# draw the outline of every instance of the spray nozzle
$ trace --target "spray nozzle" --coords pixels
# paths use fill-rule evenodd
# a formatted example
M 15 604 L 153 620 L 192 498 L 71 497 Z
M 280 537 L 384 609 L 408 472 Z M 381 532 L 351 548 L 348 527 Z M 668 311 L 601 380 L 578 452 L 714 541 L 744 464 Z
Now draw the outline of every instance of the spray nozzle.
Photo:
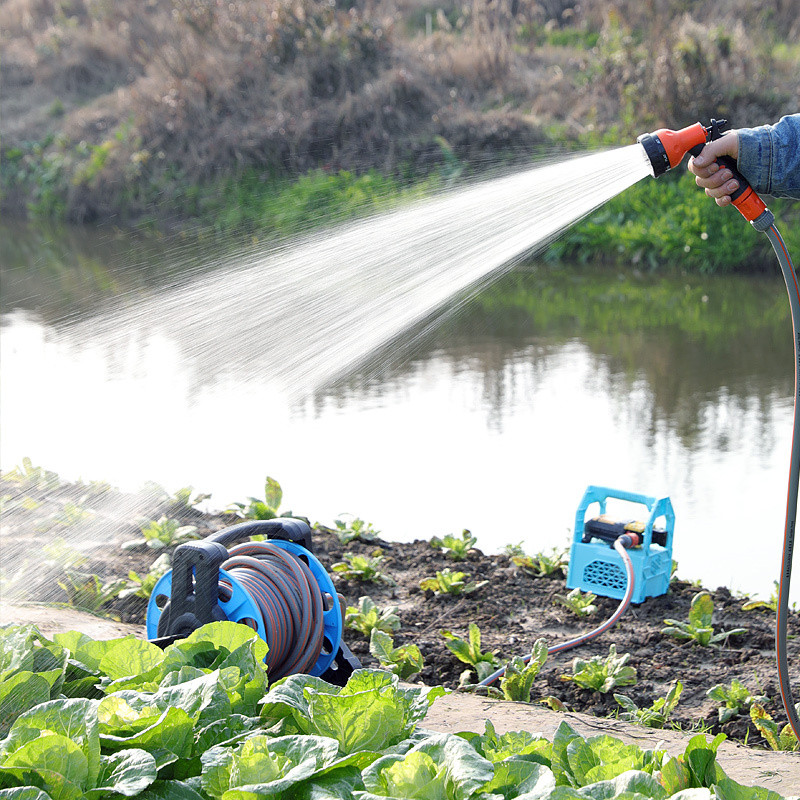
M 698 155 L 706 144 L 721 137 L 728 121 L 712 119 L 709 126 L 704 126 L 699 122 L 679 130 L 662 129 L 639 136 L 637 140 L 643 147 L 651 166 L 654 177 L 658 177 L 679 164 L 687 153 L 694 156 Z M 754 223 L 767 211 L 766 206 L 738 170 L 736 161 L 728 156 L 722 155 L 716 159 L 718 164 L 727 168 L 740 186 L 731 196 L 732 203 L 749 222 Z

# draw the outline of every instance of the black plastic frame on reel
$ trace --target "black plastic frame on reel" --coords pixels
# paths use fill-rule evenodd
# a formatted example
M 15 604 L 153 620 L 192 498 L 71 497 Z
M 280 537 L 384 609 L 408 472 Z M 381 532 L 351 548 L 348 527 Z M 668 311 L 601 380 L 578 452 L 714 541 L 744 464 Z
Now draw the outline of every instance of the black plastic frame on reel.
M 163 648 L 187 636 L 205 624 L 237 618 L 228 616 L 231 606 L 230 597 L 221 598 L 221 591 L 230 583 L 230 596 L 246 594 L 246 590 L 221 569 L 230 556 L 228 549 L 255 536 L 263 536 L 274 543 L 283 542 L 281 550 L 288 550 L 299 560 L 312 567 L 311 571 L 321 593 L 320 578 L 325 582 L 331 581 L 313 554 L 310 528 L 305 521 L 291 518 L 277 518 L 270 520 L 248 521 L 220 531 L 203 540 L 184 543 L 176 548 L 173 557 L 173 568 L 156 585 L 149 603 L 147 626 L 150 641 Z M 320 677 L 331 683 L 343 685 L 355 669 L 362 666 L 342 640 L 340 635 L 332 644 L 335 654 L 329 651 Z M 326 609 L 326 614 L 336 614 L 336 627 L 340 632 L 344 619 L 336 591 L 329 600 L 336 609 Z M 263 625 L 258 625 L 259 635 L 267 639 Z M 249 596 L 245 606 L 253 608 Z M 169 599 L 163 603 L 167 589 Z M 222 607 L 227 604 L 228 612 Z

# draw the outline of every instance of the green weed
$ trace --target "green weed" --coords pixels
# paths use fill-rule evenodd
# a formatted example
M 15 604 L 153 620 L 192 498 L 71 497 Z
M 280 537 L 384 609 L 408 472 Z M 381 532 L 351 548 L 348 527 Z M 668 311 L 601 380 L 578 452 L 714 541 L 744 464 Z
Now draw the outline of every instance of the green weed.
M 123 549 L 135 549 L 143 544 L 153 549 L 160 549 L 177 546 L 187 541 L 201 538 L 195 526 L 187 525 L 181 525 L 179 521 L 162 516 L 157 520 L 151 520 L 141 527 L 143 539 L 130 540 L 122 544 Z

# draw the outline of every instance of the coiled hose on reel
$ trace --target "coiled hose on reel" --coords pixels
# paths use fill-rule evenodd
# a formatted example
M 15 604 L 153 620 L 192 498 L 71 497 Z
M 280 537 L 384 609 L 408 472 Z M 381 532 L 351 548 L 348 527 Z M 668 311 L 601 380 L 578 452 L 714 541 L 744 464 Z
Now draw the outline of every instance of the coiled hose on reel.
M 321 676 L 335 683 L 345 680 L 360 664 L 342 641 L 343 625 L 343 602 L 326 570 L 312 552 L 310 528 L 303 520 L 281 518 L 274 520 L 246 522 L 226 529 L 203 540 L 182 544 L 175 551 L 172 569 L 159 579 L 149 599 L 146 622 L 148 639 L 164 646 L 210 622 L 228 620 L 238 622 L 253 628 L 269 647 L 265 661 L 272 681 L 298 672 Z M 239 542 L 254 536 L 267 540 Z

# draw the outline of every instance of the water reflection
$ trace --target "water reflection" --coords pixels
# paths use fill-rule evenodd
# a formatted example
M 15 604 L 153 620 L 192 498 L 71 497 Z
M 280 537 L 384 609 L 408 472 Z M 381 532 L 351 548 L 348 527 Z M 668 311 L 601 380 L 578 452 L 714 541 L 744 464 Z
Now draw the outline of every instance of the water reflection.
M 288 407 L 273 393 L 269 371 L 254 351 L 224 366 L 189 360 L 169 332 L 136 331 L 114 346 L 83 331 L 80 338 L 63 338 L 71 314 L 88 318 L 122 293 L 147 298 L 159 280 L 188 281 L 204 267 L 216 269 L 221 259 L 112 235 L 85 242 L 18 230 L 12 244 L 2 236 L 3 301 L 0 465 L 7 470 L 26 456 L 66 477 L 103 478 L 132 489 L 152 478 L 172 490 L 188 484 L 211 494 L 214 508 L 260 493 L 266 473 L 282 481 L 287 507 L 328 524 L 341 512 L 357 513 L 393 539 L 424 537 L 471 528 L 486 551 L 523 540 L 530 552 L 566 543 L 575 508 L 588 482 L 672 497 L 677 516 L 675 552 L 683 576 L 768 595 L 777 576 L 784 511 L 793 387 L 790 319 L 781 278 L 686 278 L 529 266 L 425 321 L 360 368 L 305 402 Z M 755 531 L 763 544 L 760 560 L 750 555 Z

